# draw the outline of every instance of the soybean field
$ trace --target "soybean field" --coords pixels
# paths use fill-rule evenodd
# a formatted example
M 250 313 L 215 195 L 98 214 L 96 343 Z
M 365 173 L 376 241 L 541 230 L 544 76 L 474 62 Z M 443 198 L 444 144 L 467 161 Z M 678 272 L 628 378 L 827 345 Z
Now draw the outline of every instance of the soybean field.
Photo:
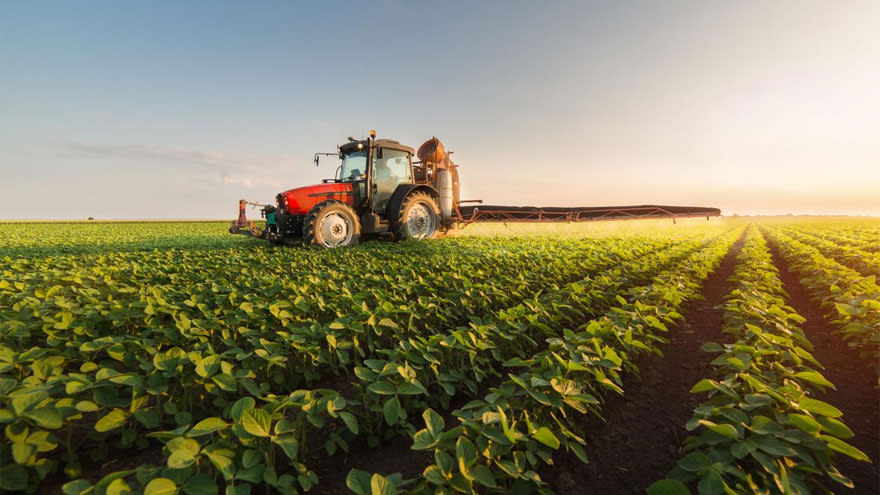
M 366 242 L 349 249 L 319 250 L 227 235 L 225 223 L 10 223 L 0 227 L 0 493 L 248 495 L 313 493 L 366 495 L 614 493 L 683 494 L 779 494 L 880 493 L 880 472 L 880 221 L 868 219 L 793 219 L 651 222 L 644 227 L 582 226 L 577 234 L 451 236 L 422 242 Z

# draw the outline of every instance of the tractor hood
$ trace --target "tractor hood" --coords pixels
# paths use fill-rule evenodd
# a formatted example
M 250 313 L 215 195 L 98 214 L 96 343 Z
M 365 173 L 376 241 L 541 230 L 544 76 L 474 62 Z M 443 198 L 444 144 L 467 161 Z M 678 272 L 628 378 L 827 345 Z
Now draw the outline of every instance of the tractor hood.
M 354 207 L 354 183 L 324 183 L 315 185 L 301 187 L 290 189 L 278 194 L 277 198 L 278 206 L 290 215 L 306 215 L 316 204 L 328 200 L 336 200 Z

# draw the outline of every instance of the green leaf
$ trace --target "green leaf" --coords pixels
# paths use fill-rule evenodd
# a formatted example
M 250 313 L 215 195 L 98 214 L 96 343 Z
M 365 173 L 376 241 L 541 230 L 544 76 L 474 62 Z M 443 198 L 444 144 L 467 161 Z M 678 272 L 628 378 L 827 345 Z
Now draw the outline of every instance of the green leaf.
M 582 463 L 586 464 L 589 462 L 588 457 L 584 449 L 580 444 L 573 442 L 569 442 L 568 445 Z
M 379 322 L 379 326 L 383 326 L 391 328 L 399 329 L 400 327 L 393 321 L 387 318 L 382 318 Z
M 549 446 L 553 449 L 557 449 L 560 445 L 560 441 L 553 432 L 546 427 L 541 427 L 534 433 L 533 437 L 538 441 L 545 445 Z
M 823 375 L 816 371 L 807 371 L 799 372 L 794 375 L 796 377 L 814 384 L 834 389 L 834 385 L 823 376 Z
M 186 435 L 189 437 L 196 437 L 206 435 L 228 427 L 228 424 L 220 418 L 216 417 L 209 417 L 197 423 Z
M 456 445 L 456 455 L 458 459 L 459 466 L 462 472 L 467 472 L 469 468 L 473 465 L 477 458 L 477 450 L 473 443 L 466 437 L 462 436 L 458 438 Z
M 706 455 L 700 452 L 691 452 L 678 461 L 678 466 L 679 466 L 686 471 L 693 472 L 699 472 L 709 467 L 712 463 L 711 459 Z
M 383 408 L 383 412 L 385 420 L 388 425 L 396 425 L 400 417 L 401 411 L 401 405 L 397 397 L 392 397 L 385 402 Z
M 857 316 L 860 312 L 858 308 L 849 304 L 841 303 L 836 303 L 835 306 L 839 313 L 845 316 Z
M 853 437 L 854 433 L 841 421 L 837 419 L 820 416 L 816 419 L 820 424 L 824 430 L 830 434 L 842 439 L 848 439 Z
M 106 495 L 133 495 L 134 492 L 131 489 L 130 485 L 122 478 L 119 478 L 114 480 L 107 486 L 106 491 Z
M 28 463 L 28 459 L 36 452 L 36 446 L 20 441 L 12 442 L 12 453 L 14 462 L 23 465 Z
M 413 435 L 413 443 L 411 448 L 414 450 L 424 450 L 432 448 L 437 444 L 437 438 L 430 433 L 427 429 L 422 429 L 424 430 L 420 430 Z
M 718 385 L 714 380 L 708 379 L 702 379 L 694 385 L 690 391 L 690 393 L 699 393 L 708 391 L 716 389 Z
M 426 394 L 426 391 L 421 384 L 413 383 L 406 382 L 406 383 L 401 384 L 397 391 L 398 395 L 415 395 Z
M 235 461 L 234 463 L 235 454 L 232 450 L 226 449 L 209 449 L 204 452 L 215 468 L 221 473 L 226 480 L 231 480 L 234 475 Z
M 473 467 L 470 471 L 471 475 L 477 483 L 490 488 L 495 488 L 497 485 L 494 477 L 491 471 L 487 466 L 483 465 L 478 465 Z
M 183 492 L 188 495 L 218 495 L 218 487 L 215 481 L 209 475 L 202 473 L 191 477 L 183 486 Z
M 433 483 L 437 485 L 442 485 L 446 484 L 446 479 L 444 475 L 438 467 L 434 465 L 430 465 L 422 472 L 422 477 Z
M 444 475 L 449 475 L 452 471 L 455 464 L 455 460 L 449 455 L 441 450 L 436 450 L 434 455 L 435 463 Z
M 869 457 L 862 451 L 835 437 L 828 435 L 820 435 L 820 438 L 825 441 L 829 448 L 857 460 L 867 462 L 871 462 Z
M 443 431 L 445 423 L 442 417 L 432 409 L 429 408 L 424 411 L 422 415 L 426 425 L 426 428 L 431 435 L 435 438 L 440 435 Z
M 702 345 L 700 349 L 704 352 L 711 353 L 720 352 L 724 350 L 723 346 L 717 343 L 713 342 L 707 342 Z
M 357 419 L 352 413 L 348 412 L 340 412 L 339 415 L 347 427 L 352 433 L 357 434 L 359 433 L 359 429 Z
M 373 393 L 383 395 L 391 395 L 395 394 L 395 388 L 391 383 L 387 381 L 382 380 L 373 383 L 368 386 L 367 390 Z
M 116 471 L 109 474 L 100 479 L 94 486 L 94 493 L 97 495 L 106 495 L 109 491 L 110 485 L 117 480 L 120 480 L 135 473 L 135 470 L 125 470 L 121 471 Z
M 371 481 L 369 473 L 355 469 L 351 469 L 346 479 L 346 486 L 357 495 L 371 495 Z
M 395 495 L 398 493 L 396 487 L 386 478 L 378 474 L 373 474 L 370 481 L 371 491 L 371 495 Z
M 811 417 L 807 415 L 797 414 L 789 414 L 788 416 L 789 424 L 805 432 L 810 434 L 819 432 L 822 428 L 821 424 Z
M 724 492 L 724 483 L 720 474 L 716 471 L 712 470 L 707 472 L 705 476 L 698 481 L 698 493 L 701 495 L 722 495 Z
M 97 421 L 94 428 L 97 432 L 106 432 L 120 427 L 124 425 L 128 416 L 126 411 L 119 409 L 114 409 Z
M 299 446 L 298 442 L 294 435 L 283 435 L 274 439 L 272 442 L 281 447 L 284 452 L 290 460 L 296 460 Z
M 78 402 L 75 406 L 76 410 L 80 412 L 84 412 L 86 413 L 90 412 L 94 412 L 100 409 L 98 405 L 90 401 L 84 400 Z
M 700 420 L 699 423 L 710 430 L 725 437 L 734 439 L 738 437 L 739 435 L 738 431 L 733 425 L 725 423 L 717 424 L 710 421 L 704 420 Z
M 17 441 L 24 442 L 27 438 L 29 434 L 30 430 L 28 426 L 23 422 L 18 422 L 11 424 L 7 425 L 4 430 L 6 436 L 10 441 L 17 442 Z
M 691 495 L 691 493 L 683 483 L 677 480 L 666 479 L 655 482 L 647 488 L 647 495 Z
M 228 484 L 226 487 L 225 495 L 251 495 L 251 485 L 247 484 L 242 484 L 236 485 Z
M 833 418 L 841 417 L 843 413 L 840 410 L 825 402 L 816 399 L 808 398 L 802 398 L 799 404 L 800 409 L 816 414 Z
M 49 397 L 48 393 L 41 391 L 37 391 L 35 392 L 30 392 L 16 395 L 13 397 L 11 402 L 13 411 L 20 416 L 40 403 Z
M 25 468 L 16 464 L 11 464 L 0 467 L 0 489 L 23 492 L 27 488 L 28 482 L 28 473 Z
M 231 408 L 230 413 L 232 419 L 236 421 L 240 420 L 244 412 L 247 410 L 253 409 L 255 405 L 255 400 L 251 397 L 243 397 L 236 402 Z
M 237 391 L 237 383 L 234 377 L 228 374 L 224 373 L 220 373 L 211 377 L 212 381 L 220 388 L 225 391 L 232 392 Z
M 797 453 L 791 446 L 774 436 L 765 435 L 761 435 L 754 438 L 754 440 L 760 449 L 776 457 L 794 457 Z
M 65 483 L 62 487 L 62 493 L 65 495 L 85 495 L 90 492 L 93 486 L 90 482 L 84 479 L 78 479 Z M 154 495 L 148 493 L 144 495 Z
M 731 452 L 736 459 L 741 459 L 745 457 L 752 452 L 757 448 L 756 444 L 750 440 L 744 440 L 746 441 L 738 442 L 734 443 L 730 448 Z
M 59 411 L 54 406 L 50 406 L 46 407 L 42 407 L 25 413 L 22 415 L 32 420 L 40 427 L 48 429 L 57 429 L 63 427 L 63 420 Z
M 173 495 L 177 493 L 177 486 L 174 481 L 167 478 L 155 478 L 147 484 L 144 490 L 144 495 Z
M 741 360 L 735 357 L 730 357 L 726 359 L 726 362 L 733 367 L 738 370 L 743 370 L 745 366 L 745 363 Z
M 168 467 L 174 469 L 180 469 L 185 468 L 193 464 L 196 456 L 200 450 L 200 444 L 194 440 L 181 437 L 176 437 L 169 441 L 165 446 L 171 453 L 167 460 Z
M 268 437 L 271 433 L 271 414 L 262 409 L 249 409 L 244 411 L 241 418 L 242 426 L 249 434 L 259 437 Z

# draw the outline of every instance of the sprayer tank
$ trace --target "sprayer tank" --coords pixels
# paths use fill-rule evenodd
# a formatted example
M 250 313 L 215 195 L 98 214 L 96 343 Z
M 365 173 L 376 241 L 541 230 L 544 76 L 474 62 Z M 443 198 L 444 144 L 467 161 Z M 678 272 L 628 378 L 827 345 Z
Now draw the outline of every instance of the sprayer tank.
M 453 189 L 453 182 L 452 173 L 447 169 L 441 169 L 437 171 L 437 180 L 441 212 L 444 220 L 451 218 L 453 213 L 454 196 Z

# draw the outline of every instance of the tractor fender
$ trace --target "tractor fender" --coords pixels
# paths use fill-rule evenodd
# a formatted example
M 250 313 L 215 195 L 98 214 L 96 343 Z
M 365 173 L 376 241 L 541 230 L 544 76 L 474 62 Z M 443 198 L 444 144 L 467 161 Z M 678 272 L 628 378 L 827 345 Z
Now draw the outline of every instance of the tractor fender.
M 418 192 L 425 192 L 436 199 L 439 198 L 439 192 L 432 186 L 425 184 L 402 184 L 397 187 L 392 195 L 389 199 L 385 212 L 387 218 L 396 220 L 399 215 L 400 209 L 406 199 L 411 193 Z

